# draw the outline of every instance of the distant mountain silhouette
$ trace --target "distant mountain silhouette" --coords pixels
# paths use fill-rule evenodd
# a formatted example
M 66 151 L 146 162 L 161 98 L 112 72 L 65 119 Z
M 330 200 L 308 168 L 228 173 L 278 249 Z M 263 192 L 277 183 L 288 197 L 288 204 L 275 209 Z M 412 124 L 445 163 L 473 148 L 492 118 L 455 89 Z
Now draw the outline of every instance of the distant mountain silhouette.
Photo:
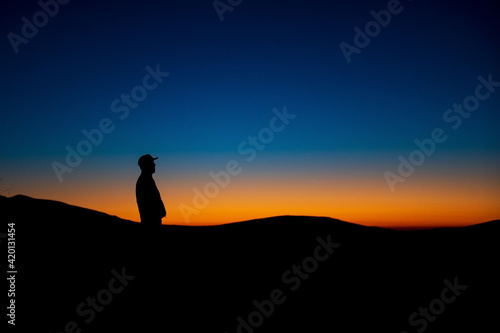
M 84 332 L 146 331 L 247 333 L 300 331 L 307 332 L 463 332 L 484 332 L 496 327 L 499 309 L 498 266 L 500 220 L 467 227 L 412 231 L 400 231 L 359 225 L 324 217 L 284 216 L 206 227 L 164 225 L 149 233 L 141 224 L 102 213 L 53 201 L 16 196 L 10 198 L 0 197 L 0 209 L 3 221 L 16 223 L 16 263 L 18 272 L 16 284 L 17 329 L 35 329 L 42 332 L 63 332 L 66 325 L 76 325 Z M 434 309 L 426 315 L 419 313 L 421 307 Z M 459 285 L 452 292 L 449 284 Z

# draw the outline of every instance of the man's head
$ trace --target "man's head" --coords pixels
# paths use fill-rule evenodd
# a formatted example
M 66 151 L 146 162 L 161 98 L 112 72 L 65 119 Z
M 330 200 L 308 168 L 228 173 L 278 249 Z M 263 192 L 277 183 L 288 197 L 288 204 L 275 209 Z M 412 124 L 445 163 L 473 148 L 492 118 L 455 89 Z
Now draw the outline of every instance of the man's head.
M 149 173 L 153 174 L 155 171 L 155 165 L 154 160 L 158 159 L 158 157 L 154 158 L 149 154 L 148 154 L 141 156 L 139 159 L 138 164 L 143 172 Z

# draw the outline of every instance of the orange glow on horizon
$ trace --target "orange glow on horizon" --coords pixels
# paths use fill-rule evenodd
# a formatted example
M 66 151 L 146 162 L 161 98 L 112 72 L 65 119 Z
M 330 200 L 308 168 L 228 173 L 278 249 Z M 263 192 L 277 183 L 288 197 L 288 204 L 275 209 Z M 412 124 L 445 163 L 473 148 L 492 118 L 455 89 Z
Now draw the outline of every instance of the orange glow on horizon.
M 208 205 L 200 210 L 193 205 L 194 187 L 202 190 L 208 179 L 201 177 L 193 177 L 174 180 L 155 176 L 156 181 L 167 209 L 167 217 L 163 219 L 163 224 L 194 225 L 215 225 L 267 217 L 285 215 L 325 216 L 363 225 L 386 227 L 429 227 L 470 225 L 500 218 L 500 209 L 498 205 L 499 184 L 486 179 L 486 176 L 469 177 L 457 182 L 456 177 L 439 175 L 421 177 L 417 176 L 406 183 L 400 185 L 396 193 L 391 193 L 382 177 L 356 174 L 339 177 L 319 175 L 300 176 L 275 174 L 262 177 L 258 176 L 234 177 L 226 188 L 220 189 L 216 196 L 208 200 Z M 36 198 L 51 199 L 103 212 L 136 222 L 140 220 L 135 199 L 135 179 L 126 178 L 118 181 L 114 179 L 101 179 L 98 183 L 81 181 L 69 184 L 74 191 L 68 193 L 64 187 L 48 189 L 41 186 L 30 186 L 30 191 L 22 193 Z M 185 220 L 179 208 L 181 204 L 189 205 L 199 213 L 191 214 L 189 222 Z

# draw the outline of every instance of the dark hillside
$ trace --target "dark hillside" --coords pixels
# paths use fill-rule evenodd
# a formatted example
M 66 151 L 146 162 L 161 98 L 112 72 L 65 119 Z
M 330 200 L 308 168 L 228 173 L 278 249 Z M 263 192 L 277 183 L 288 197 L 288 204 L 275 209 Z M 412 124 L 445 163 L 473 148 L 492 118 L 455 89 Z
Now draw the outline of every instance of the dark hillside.
M 83 332 L 144 331 L 151 329 L 176 332 L 276 332 L 293 331 L 320 332 L 360 332 L 364 331 L 397 332 L 434 332 L 481 331 L 496 327 L 499 291 L 496 284 L 500 277 L 497 268 L 499 248 L 497 240 L 500 222 L 495 221 L 464 228 L 402 231 L 366 227 L 328 218 L 300 216 L 286 216 L 207 227 L 163 226 L 155 230 L 145 230 L 142 225 L 90 210 L 52 201 L 18 196 L 0 200 L 3 222 L 15 222 L 17 279 L 16 284 L 16 329 L 34 329 L 44 332 L 62 332 L 67 327 Z M 443 290 L 454 284 L 455 291 Z

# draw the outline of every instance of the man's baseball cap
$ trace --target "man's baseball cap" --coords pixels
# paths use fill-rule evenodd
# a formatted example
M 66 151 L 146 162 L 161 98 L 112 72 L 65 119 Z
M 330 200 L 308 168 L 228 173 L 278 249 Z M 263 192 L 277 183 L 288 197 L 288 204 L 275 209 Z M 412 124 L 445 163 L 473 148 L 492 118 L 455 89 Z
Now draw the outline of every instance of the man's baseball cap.
M 153 158 L 150 154 L 147 154 L 140 157 L 138 163 L 139 166 L 144 165 L 151 164 L 149 163 L 155 162 L 153 161 L 159 158 L 157 157 Z

